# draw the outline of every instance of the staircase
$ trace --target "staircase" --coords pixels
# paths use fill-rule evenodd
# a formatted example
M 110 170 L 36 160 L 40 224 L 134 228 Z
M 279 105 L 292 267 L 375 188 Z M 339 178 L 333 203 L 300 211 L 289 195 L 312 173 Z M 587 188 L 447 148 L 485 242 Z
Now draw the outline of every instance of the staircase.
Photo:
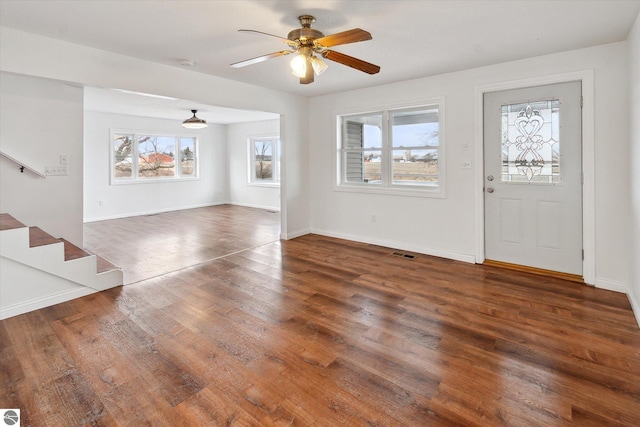
M 61 302 L 59 295 L 43 295 L 43 282 L 59 283 L 52 287 L 58 290 L 63 289 L 65 294 L 74 295 L 83 295 L 123 285 L 123 274 L 121 269 L 103 258 L 84 250 L 61 238 L 55 238 L 37 227 L 27 227 L 9 214 L 0 213 L 0 254 L 3 259 L 3 270 L 8 266 L 15 266 L 16 273 L 6 275 L 3 271 L 2 299 L 10 299 L 9 304 L 33 306 L 29 301 L 24 301 L 26 292 L 31 300 Z M 38 270 L 37 275 L 32 274 L 37 280 L 38 284 L 31 293 L 21 289 L 25 286 L 29 286 L 29 280 L 19 280 L 20 272 Z M 10 317 L 5 313 L 15 311 L 5 305 L 5 301 L 0 301 L 2 312 L 0 318 Z M 11 292 L 12 287 L 21 288 L 19 297 L 15 297 L 16 292 Z

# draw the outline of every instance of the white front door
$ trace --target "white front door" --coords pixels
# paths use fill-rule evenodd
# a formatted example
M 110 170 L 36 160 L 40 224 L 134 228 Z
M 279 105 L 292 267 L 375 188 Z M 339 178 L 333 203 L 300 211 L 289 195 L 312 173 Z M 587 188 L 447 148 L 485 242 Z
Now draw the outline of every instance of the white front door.
M 570 82 L 484 94 L 484 147 L 485 259 L 578 275 L 582 275 L 582 235 L 581 82 Z

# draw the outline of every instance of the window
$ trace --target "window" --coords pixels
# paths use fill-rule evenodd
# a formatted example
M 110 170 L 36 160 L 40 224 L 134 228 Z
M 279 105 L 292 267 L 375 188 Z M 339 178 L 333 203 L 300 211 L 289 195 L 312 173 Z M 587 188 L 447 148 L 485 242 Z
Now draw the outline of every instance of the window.
M 256 184 L 279 184 L 280 180 L 280 142 L 279 137 L 261 137 L 259 138 L 250 138 L 249 143 L 249 182 Z
M 439 103 L 420 107 L 388 110 L 372 113 L 345 115 L 337 117 L 341 130 L 338 148 L 338 189 L 365 191 L 400 192 L 409 191 L 443 195 L 443 187 L 442 136 L 440 131 L 443 121 Z
M 148 133 L 136 133 L 116 131 L 112 131 L 112 165 L 111 170 L 113 183 L 147 182 L 161 180 L 171 180 L 193 178 L 198 178 L 197 138 L 193 136 L 173 136 Z

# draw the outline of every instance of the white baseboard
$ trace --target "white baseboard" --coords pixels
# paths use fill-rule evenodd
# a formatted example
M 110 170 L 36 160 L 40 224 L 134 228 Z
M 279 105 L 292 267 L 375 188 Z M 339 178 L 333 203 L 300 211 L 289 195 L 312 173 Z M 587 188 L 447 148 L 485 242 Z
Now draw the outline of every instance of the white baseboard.
M 95 293 L 99 291 L 86 287 L 80 287 L 76 289 L 67 290 L 31 300 L 22 302 L 4 307 L 0 307 L 0 320 L 12 317 L 50 306 Z
M 86 218 L 83 220 L 85 224 L 86 223 L 108 220 L 125 218 L 132 217 L 149 215 L 168 212 L 190 209 L 222 205 L 227 204 L 233 204 L 225 201 L 211 203 L 201 204 L 176 207 L 161 209 L 156 209 L 148 211 L 143 211 L 128 213 L 119 214 L 100 217 Z
M 638 295 L 634 294 L 634 293 L 631 288 L 629 288 L 627 293 L 627 297 L 629 301 L 633 311 L 634 315 L 639 327 L 640 327 L 640 300 L 638 299 Z
M 234 202 L 230 202 L 228 203 L 235 206 L 239 206 L 253 208 L 271 211 L 280 212 L 280 206 L 276 207 L 260 205 L 252 204 L 240 203 Z
M 248 204 L 244 204 L 226 201 L 219 202 L 194 205 L 162 209 L 147 211 L 130 213 L 84 219 L 84 223 L 96 222 L 106 220 L 118 219 L 132 217 L 150 215 L 161 213 L 171 212 L 181 210 L 192 209 L 206 207 L 223 205 L 227 204 L 237 206 L 261 209 L 271 211 L 280 212 L 280 207 L 274 207 Z
M 344 233 L 336 233 L 312 229 L 310 233 L 359 242 L 412 252 L 449 259 L 470 263 L 475 263 L 475 256 L 471 255 L 431 248 L 419 245 L 408 244 L 401 242 L 357 236 Z
M 301 231 L 294 232 L 283 234 L 281 232 L 280 239 L 283 240 L 289 240 L 306 235 L 312 233 L 312 231 L 308 230 L 303 230 Z
M 595 282 L 595 287 L 598 288 L 618 292 L 627 294 L 629 290 L 627 286 L 623 283 L 608 279 L 596 277 Z

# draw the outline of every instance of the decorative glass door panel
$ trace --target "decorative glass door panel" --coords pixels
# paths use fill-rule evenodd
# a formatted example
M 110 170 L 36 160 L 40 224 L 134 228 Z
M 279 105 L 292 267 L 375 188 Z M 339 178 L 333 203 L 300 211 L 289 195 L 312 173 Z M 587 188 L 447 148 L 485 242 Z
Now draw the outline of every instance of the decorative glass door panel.
M 511 183 L 528 183 L 553 184 L 561 181 L 560 160 L 559 117 L 559 100 L 547 100 L 537 102 L 503 105 L 501 109 L 502 161 L 501 181 Z

